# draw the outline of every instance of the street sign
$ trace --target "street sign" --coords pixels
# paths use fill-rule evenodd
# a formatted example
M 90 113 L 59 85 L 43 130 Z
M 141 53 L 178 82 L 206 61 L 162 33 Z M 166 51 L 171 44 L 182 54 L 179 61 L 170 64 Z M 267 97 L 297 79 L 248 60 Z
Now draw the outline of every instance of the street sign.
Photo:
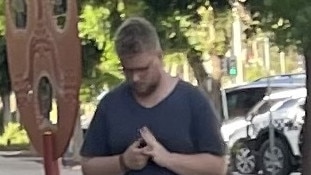
M 72 134 L 78 112 L 79 102 L 78 96 L 81 82 L 81 53 L 80 43 L 77 26 L 78 18 L 78 10 L 76 0 L 61 0 L 55 5 L 52 0 L 6 0 L 6 36 L 8 56 L 9 70 L 12 83 L 12 88 L 16 95 L 18 108 L 21 116 L 21 121 L 26 130 L 33 145 L 40 155 L 44 157 L 46 174 L 53 175 L 59 174 L 57 164 L 57 159 L 61 157 L 67 147 Z M 57 21 L 54 13 L 56 5 L 63 5 L 66 7 L 64 27 L 60 28 Z M 55 99 L 57 104 L 57 124 L 52 124 L 49 117 L 53 99 Z

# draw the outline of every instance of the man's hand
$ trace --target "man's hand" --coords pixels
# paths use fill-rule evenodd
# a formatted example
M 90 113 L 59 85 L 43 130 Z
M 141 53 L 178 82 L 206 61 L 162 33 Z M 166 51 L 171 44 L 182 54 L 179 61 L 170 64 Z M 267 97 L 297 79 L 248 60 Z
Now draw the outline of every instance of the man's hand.
M 149 157 L 149 156 L 143 153 L 143 148 L 139 148 L 139 146 L 141 142 L 139 139 L 138 141 L 136 141 L 131 145 L 127 148 L 127 149 L 123 154 L 123 160 L 126 167 L 133 170 L 139 170 L 145 167 L 148 161 Z
M 168 162 L 171 153 L 164 148 L 156 139 L 149 129 L 147 127 L 143 127 L 140 131 L 141 136 L 144 140 L 146 142 L 147 146 L 143 148 L 144 151 L 142 152 L 146 155 L 151 156 L 154 162 L 163 167 L 167 167 Z

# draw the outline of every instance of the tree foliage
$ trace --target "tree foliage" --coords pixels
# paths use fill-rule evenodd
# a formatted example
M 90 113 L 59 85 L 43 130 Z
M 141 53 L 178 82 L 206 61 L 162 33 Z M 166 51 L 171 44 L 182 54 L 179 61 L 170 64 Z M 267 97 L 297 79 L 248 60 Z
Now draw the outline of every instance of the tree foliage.
M 120 82 L 123 78 L 119 70 L 119 63 L 115 53 L 114 52 L 114 46 L 112 41 L 111 30 L 111 23 L 109 22 L 109 18 L 111 14 L 111 10 L 105 7 L 101 6 L 95 6 L 91 4 L 86 4 L 81 8 L 80 21 L 78 26 L 79 28 L 79 36 L 82 40 L 83 50 L 83 82 L 81 90 L 81 99 L 84 101 L 90 101 L 95 95 L 95 97 L 102 91 L 105 86 L 109 88 Z
M 5 24 L 3 23 L 5 23 L 4 6 L 5 1 L 0 1 L 0 36 L 3 36 L 4 34 Z
M 256 29 L 252 31 L 262 30 L 270 33 L 272 41 L 274 41 L 279 45 L 301 44 L 300 46 L 304 48 L 310 44 L 311 40 L 310 32 L 308 29 L 311 25 L 309 21 L 311 20 L 311 2 L 304 0 L 299 0 L 295 1 L 285 0 L 280 3 L 280 1 L 268 0 L 253 0 L 251 1 L 247 1 L 246 4 L 251 12 L 253 19 L 252 29 Z

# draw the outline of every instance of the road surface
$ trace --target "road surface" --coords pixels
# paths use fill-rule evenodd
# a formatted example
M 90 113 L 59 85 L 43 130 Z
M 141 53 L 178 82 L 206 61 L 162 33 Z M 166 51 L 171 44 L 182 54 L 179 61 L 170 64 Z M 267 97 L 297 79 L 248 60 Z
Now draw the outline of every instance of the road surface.
M 8 152 L 0 152 L 0 175 L 44 175 L 44 171 L 42 161 L 41 162 L 42 159 L 38 157 L 25 157 L 13 155 L 12 153 Z M 82 175 L 81 170 L 79 166 L 68 168 L 62 167 L 60 164 L 60 175 Z

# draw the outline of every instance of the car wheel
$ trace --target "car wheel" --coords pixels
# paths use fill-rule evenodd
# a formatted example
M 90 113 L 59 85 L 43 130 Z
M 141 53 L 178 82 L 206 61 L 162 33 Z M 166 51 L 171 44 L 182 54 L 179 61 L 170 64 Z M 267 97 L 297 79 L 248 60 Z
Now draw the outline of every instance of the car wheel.
M 271 152 L 270 145 L 270 144 L 269 140 L 267 140 L 261 145 L 260 152 L 260 167 L 265 175 L 286 175 L 290 174 L 291 169 L 290 156 L 291 154 L 286 144 L 279 139 L 277 137 L 275 140 L 274 146 Z
M 250 174 L 255 172 L 256 168 L 256 160 L 255 155 L 254 155 L 252 150 L 245 144 L 243 143 L 239 143 L 238 145 L 233 148 L 233 151 L 231 156 L 232 162 L 232 164 L 234 171 L 238 171 L 241 174 Z

